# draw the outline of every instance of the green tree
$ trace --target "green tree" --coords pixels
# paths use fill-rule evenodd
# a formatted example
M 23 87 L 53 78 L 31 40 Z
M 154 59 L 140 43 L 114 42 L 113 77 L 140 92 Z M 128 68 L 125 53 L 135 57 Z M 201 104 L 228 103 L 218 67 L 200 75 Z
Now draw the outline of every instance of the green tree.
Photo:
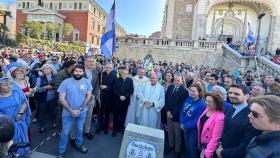
M 70 33 L 71 35 L 74 30 L 74 27 L 70 24 L 69 23 L 65 23 L 63 27 L 63 34 L 66 36 L 70 35 Z
M 28 36 L 28 33 L 30 29 L 30 23 L 26 21 L 22 22 L 24 23 L 21 23 L 20 27 L 23 31 L 23 34 L 27 36 Z
M 40 39 L 42 36 L 44 27 L 43 23 L 39 22 L 30 22 L 30 26 L 31 32 L 30 36 L 31 38 Z

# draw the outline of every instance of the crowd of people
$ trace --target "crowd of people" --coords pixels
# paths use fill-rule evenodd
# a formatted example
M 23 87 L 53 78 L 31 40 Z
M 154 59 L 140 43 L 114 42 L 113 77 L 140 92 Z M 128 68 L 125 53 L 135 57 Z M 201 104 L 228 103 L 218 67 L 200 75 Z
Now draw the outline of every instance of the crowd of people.
M 78 54 L 47 52 L 38 49 L 5 48 L 1 50 L 0 72 L 0 121 L 3 114 L 14 122 L 14 130 L 13 143 L 32 142 L 34 133 L 30 132 L 31 122 L 38 124 L 38 133 L 45 133 L 49 126 L 57 131 L 61 137 L 58 146 L 58 158 L 62 158 L 66 151 L 69 138 L 71 146 L 81 153 L 87 153 L 88 149 L 83 142 L 84 137 L 92 141 L 94 134 L 99 134 L 103 131 L 105 135 L 109 134 L 111 121 L 113 124 L 111 136 L 114 137 L 119 134 L 123 134 L 128 122 L 165 131 L 165 155 L 174 152 L 174 158 L 180 158 L 184 146 L 187 157 L 192 158 L 276 158 L 280 157 L 280 77 L 263 74 L 259 76 L 251 71 L 237 72 L 220 68 L 213 68 L 206 66 L 195 66 L 185 63 L 176 64 L 163 61 L 157 63 L 152 60 L 140 60 L 126 59 L 120 60 L 114 57 L 110 60 L 105 60 L 102 55 L 89 56 Z M 11 144 L 6 138 L 7 132 L 2 132 L 7 126 L 0 124 L 0 157 L 7 154 L 7 150 Z M 97 129 L 93 129 L 92 121 L 93 111 L 96 111 L 98 123 Z M 29 148 L 21 148 L 17 153 L 22 156 L 29 154 Z
M 230 43 L 229 46 L 233 49 L 240 53 L 241 55 L 246 56 L 254 56 L 259 55 L 264 57 L 276 64 L 280 65 L 280 48 L 277 48 L 275 52 L 276 53 L 265 52 L 264 48 L 261 49 L 260 52 L 256 52 L 255 47 L 255 45 L 251 43 L 248 43 L 246 47 L 239 42 L 235 43 Z M 243 49 L 243 53 L 242 51 Z

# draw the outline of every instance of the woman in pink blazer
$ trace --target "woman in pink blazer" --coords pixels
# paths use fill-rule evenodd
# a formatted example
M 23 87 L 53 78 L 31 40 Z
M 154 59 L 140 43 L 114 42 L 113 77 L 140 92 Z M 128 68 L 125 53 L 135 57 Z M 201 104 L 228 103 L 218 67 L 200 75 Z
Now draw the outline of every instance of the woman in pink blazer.
M 224 122 L 224 104 L 222 96 L 220 94 L 212 92 L 213 93 L 210 93 L 206 94 L 205 102 L 207 107 L 200 117 L 197 124 L 198 130 L 198 138 L 200 153 L 200 158 L 215 158 L 216 156 L 215 151 L 218 147 L 219 140 L 222 134 Z

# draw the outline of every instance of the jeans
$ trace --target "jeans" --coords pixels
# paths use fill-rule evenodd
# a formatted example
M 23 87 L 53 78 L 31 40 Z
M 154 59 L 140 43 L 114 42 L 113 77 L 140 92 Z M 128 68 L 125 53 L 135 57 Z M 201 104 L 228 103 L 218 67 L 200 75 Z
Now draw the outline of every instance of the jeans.
M 59 153 L 62 154 L 65 152 L 68 141 L 71 128 L 74 122 L 76 125 L 76 145 L 78 146 L 82 145 L 83 141 L 83 128 L 86 116 L 86 112 L 84 112 L 79 115 L 79 116 L 75 118 L 71 116 L 62 116 L 62 129 L 59 146 Z
M 86 115 L 84 125 L 84 131 L 85 133 L 89 133 L 90 131 L 91 126 L 92 114 L 93 108 L 95 105 L 95 101 L 96 100 L 92 101 L 87 105 L 88 109 L 86 113 Z M 73 123 L 70 134 L 70 139 L 76 139 L 76 123 Z
M 184 138 L 186 147 L 187 157 L 190 158 L 199 158 L 198 141 L 198 133 L 196 129 L 189 129 L 191 130 L 184 131 Z

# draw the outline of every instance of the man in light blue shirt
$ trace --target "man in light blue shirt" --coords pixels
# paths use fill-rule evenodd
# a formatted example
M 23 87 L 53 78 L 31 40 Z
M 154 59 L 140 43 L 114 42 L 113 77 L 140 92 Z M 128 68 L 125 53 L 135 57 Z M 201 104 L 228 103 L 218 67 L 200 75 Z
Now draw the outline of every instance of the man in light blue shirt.
M 82 77 L 85 70 L 84 65 L 76 65 L 72 72 L 73 77 L 67 79 L 62 82 L 58 89 L 59 95 L 59 100 L 63 107 L 62 118 L 62 131 L 60 139 L 59 148 L 59 153 L 58 158 L 62 158 L 67 146 L 69 136 L 73 123 L 77 124 L 76 125 L 76 144 L 75 148 L 82 153 L 87 153 L 87 148 L 83 144 L 83 136 L 82 138 L 83 131 L 83 127 L 85 120 L 87 108 L 86 106 L 91 98 L 92 89 L 92 85 L 88 79 Z

